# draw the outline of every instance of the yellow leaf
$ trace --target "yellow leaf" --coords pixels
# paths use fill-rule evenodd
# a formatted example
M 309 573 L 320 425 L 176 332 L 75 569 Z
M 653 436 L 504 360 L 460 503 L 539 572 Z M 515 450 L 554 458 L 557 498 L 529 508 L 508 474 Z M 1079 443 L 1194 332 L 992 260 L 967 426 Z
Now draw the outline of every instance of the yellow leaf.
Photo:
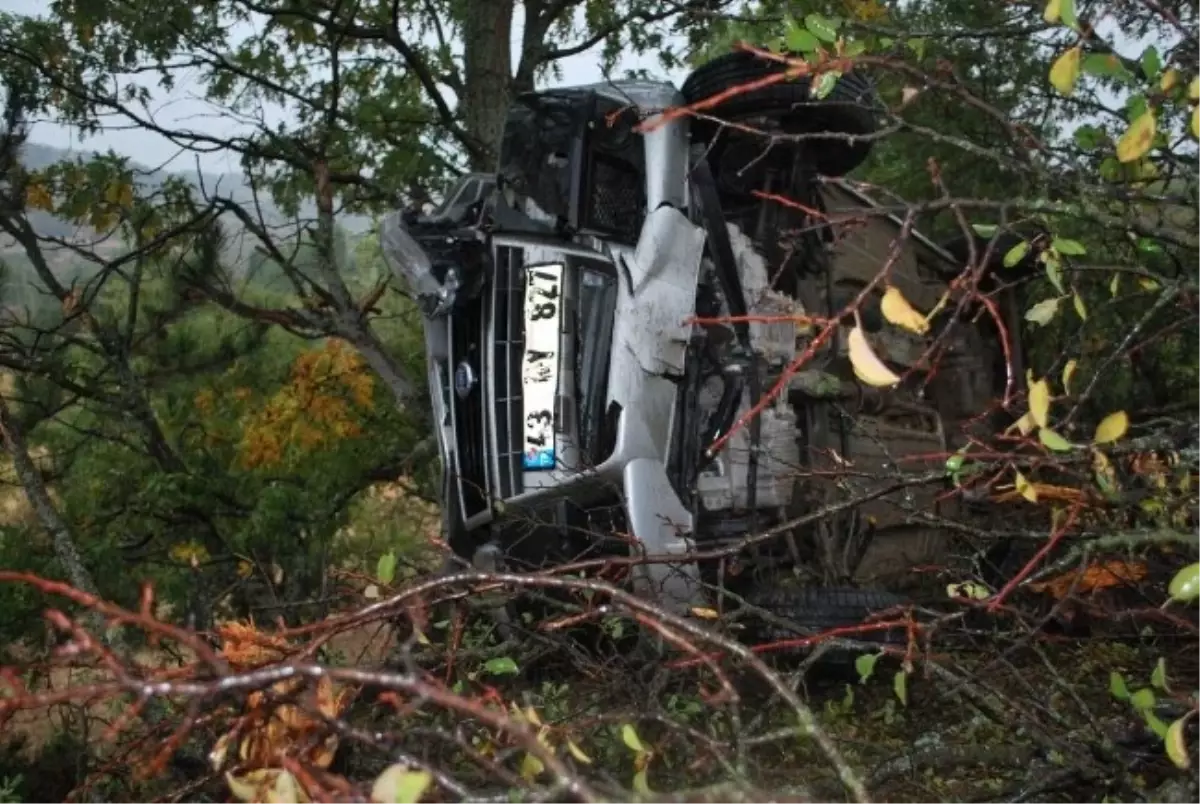
M 1064 367 L 1062 374 L 1062 382 L 1065 393 L 1070 394 L 1070 383 L 1077 368 L 1078 364 L 1075 359 L 1070 359 Z
M 960 583 L 952 583 L 947 585 L 946 590 L 947 596 L 951 598 L 966 598 L 976 600 L 984 600 L 991 596 L 991 592 L 986 586 L 981 583 L 973 581 L 968 581 Z
M 640 754 L 646 753 L 646 750 L 632 724 L 623 724 L 621 730 L 622 741 L 630 750 Z
M 1178 70 L 1171 68 L 1163 72 L 1160 78 L 1160 90 L 1165 93 L 1170 91 L 1178 83 L 1180 76 Z
M 1116 149 L 1117 156 L 1120 162 L 1125 163 L 1131 162 L 1141 158 L 1150 150 L 1157 130 L 1155 117 L 1152 111 L 1147 110 L 1133 122 L 1119 140 Z
M 849 357 L 856 377 L 865 384 L 875 387 L 883 387 L 894 386 L 900 382 L 900 377 L 893 372 L 875 353 L 868 342 L 865 335 L 859 326 L 854 326 L 848 335 Z
M 209 756 L 210 767 L 215 771 L 220 771 L 225 763 L 229 747 L 233 739 L 233 732 L 227 732 L 218 739 L 214 746 L 210 751 Z
M 33 209 L 44 211 L 53 211 L 54 207 L 54 202 L 51 195 L 44 185 L 32 181 L 26 188 L 25 197 L 27 206 Z
M 1045 379 L 1041 379 L 1031 385 L 1029 389 L 1029 411 L 1034 422 L 1039 427 L 1046 427 L 1048 423 L 1048 415 L 1050 404 L 1050 388 Z
M 1108 415 L 1098 425 L 1094 438 L 1094 443 L 1100 444 L 1109 443 L 1118 440 L 1125 435 L 1129 426 L 1128 415 L 1122 410 Z
M 1036 503 L 1038 498 L 1036 489 L 1032 486 L 1019 470 L 1014 470 L 1015 474 L 1015 489 L 1023 498 L 1032 503 Z
M 244 802 L 254 802 L 266 797 L 260 793 L 260 788 L 268 771 L 262 770 L 254 770 L 240 777 L 234 775 L 230 772 L 226 772 L 226 781 L 231 791 L 236 798 Z
M 1053 23 L 1058 22 L 1061 16 L 1061 0 L 1049 0 L 1043 12 L 1043 19 L 1048 23 Z
M 1071 95 L 1079 76 L 1082 56 L 1082 49 L 1078 45 L 1069 49 L 1057 58 L 1050 71 L 1049 77 L 1052 84 L 1059 92 L 1065 96 Z
M 1033 419 L 1032 415 L 1027 412 L 1015 422 L 1013 426 L 1019 431 L 1022 436 L 1026 436 L 1035 429 L 1036 424 Z
M 529 782 L 533 781 L 544 771 L 544 764 L 539 758 L 529 753 L 525 753 L 520 766 L 520 774 L 522 778 Z
M 1184 770 L 1190 768 L 1190 758 L 1185 738 L 1184 728 L 1185 724 L 1185 717 L 1180 717 L 1170 724 L 1167 730 L 1164 740 L 1165 750 L 1168 757 L 1177 768 Z
M 1087 321 L 1087 311 L 1082 298 L 1076 293 L 1073 298 L 1075 310 L 1081 320 Z
M 1188 87 L 1188 98 L 1192 101 L 1200 101 L 1200 76 L 1193 78 Z
M 385 769 L 377 778 L 372 787 L 371 800 L 380 804 L 416 804 L 432 782 L 432 775 L 424 771 L 411 770 L 405 765 L 396 763 Z
M 236 570 L 238 577 L 243 578 L 248 578 L 253 572 L 253 566 L 250 561 L 242 560 L 238 562 Z
M 1053 451 L 1060 452 L 1066 452 L 1071 450 L 1071 444 L 1065 438 L 1056 432 L 1048 428 L 1043 427 L 1039 429 L 1038 433 L 1039 441 L 1047 448 Z
M 569 737 L 566 741 L 566 746 L 571 756 L 581 763 L 592 765 L 592 759 L 572 740 Z
M 889 286 L 885 292 L 881 304 L 881 310 L 886 320 L 899 327 L 919 335 L 925 335 L 929 330 L 929 322 L 915 309 L 911 305 L 903 295 L 900 290 L 893 286 Z
M 712 620 L 718 619 L 719 613 L 715 610 L 711 608 L 699 607 L 694 607 L 690 609 L 690 613 L 697 618 Z
M 294 776 L 286 770 L 267 768 L 250 771 L 239 777 L 227 772 L 226 780 L 233 795 L 244 802 L 267 802 L 271 804 L 306 804 L 310 800 Z
M 276 775 L 274 782 L 268 790 L 265 798 L 268 804 L 299 804 L 306 799 L 302 793 L 298 782 L 293 774 L 285 770 L 280 770 Z

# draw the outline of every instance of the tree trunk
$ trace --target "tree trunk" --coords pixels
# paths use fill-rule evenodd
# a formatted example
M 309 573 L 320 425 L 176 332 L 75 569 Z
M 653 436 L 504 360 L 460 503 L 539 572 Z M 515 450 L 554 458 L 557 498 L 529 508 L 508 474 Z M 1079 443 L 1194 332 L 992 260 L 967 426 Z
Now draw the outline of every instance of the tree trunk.
M 15 472 L 36 515 L 51 536 L 54 552 L 68 580 L 76 589 L 94 595 L 98 595 L 98 589 L 82 558 L 69 527 L 57 510 L 41 475 L 30 455 L 25 437 L 6 400 L 0 396 L 0 436 L 13 463 Z M 102 632 L 96 636 L 104 637 Z
M 485 171 L 494 170 L 512 85 L 511 33 L 514 9 L 514 0 L 471 0 L 462 22 L 464 51 L 464 94 L 460 106 L 464 126 L 469 135 L 479 143 L 482 156 L 472 160 L 471 169 Z

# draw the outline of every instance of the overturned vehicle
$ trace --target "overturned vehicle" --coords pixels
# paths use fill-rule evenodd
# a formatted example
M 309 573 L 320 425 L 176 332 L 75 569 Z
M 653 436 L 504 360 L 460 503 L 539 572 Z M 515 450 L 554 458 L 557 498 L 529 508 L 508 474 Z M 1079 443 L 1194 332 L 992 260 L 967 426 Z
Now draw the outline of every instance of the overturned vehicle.
M 823 99 L 810 97 L 807 79 L 783 81 L 737 95 L 710 112 L 742 125 L 725 128 L 673 111 L 780 68 L 744 53 L 732 53 L 698 68 L 683 85 L 630 81 L 543 91 L 520 96 L 509 110 L 496 173 L 464 176 L 432 214 L 395 213 L 380 228 L 384 256 L 424 313 L 429 385 L 443 468 L 443 524 L 452 552 L 476 567 L 521 569 L 630 553 L 660 559 L 632 565 L 628 579 L 636 591 L 680 613 L 730 605 L 722 589 L 806 627 L 835 626 L 896 603 L 898 583 L 947 550 L 945 487 L 898 483 L 904 472 L 939 469 L 974 427 L 996 426 L 987 414 L 1019 355 L 1004 355 L 992 318 L 945 295 L 966 260 L 918 235 L 903 237 L 901 222 L 838 179 L 864 161 L 878 125 L 878 100 L 868 79 L 848 72 Z M 901 382 L 883 389 L 861 382 L 848 357 L 848 334 L 856 325 Z M 916 335 L 887 323 L 880 307 L 886 287 L 895 287 L 919 311 L 941 310 L 926 335 Z

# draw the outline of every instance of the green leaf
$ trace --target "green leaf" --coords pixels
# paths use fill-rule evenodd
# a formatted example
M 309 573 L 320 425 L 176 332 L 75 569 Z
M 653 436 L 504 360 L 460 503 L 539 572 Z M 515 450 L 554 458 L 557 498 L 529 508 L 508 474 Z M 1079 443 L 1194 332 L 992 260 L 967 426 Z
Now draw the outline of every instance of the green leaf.
M 496 657 L 487 661 L 484 665 L 484 670 L 492 675 L 512 675 L 519 673 L 519 668 L 516 662 L 510 657 Z
M 902 705 L 907 705 L 907 673 L 902 669 L 895 674 L 893 681 L 893 690 L 895 695 Z
M 1127 98 L 1125 106 L 1126 119 L 1132 122 L 1146 113 L 1150 108 L 1146 97 L 1142 94 L 1135 94 Z
M 853 58 L 865 52 L 867 48 L 866 42 L 862 40 L 855 40 L 845 44 L 844 51 L 844 55 L 849 58 Z
M 803 27 L 795 19 L 789 19 L 785 36 L 786 45 L 788 50 L 807 54 L 817 49 L 819 43 L 815 36 Z
M 1146 687 L 1138 690 L 1131 695 L 1130 699 L 1130 703 L 1135 710 L 1142 711 L 1148 710 L 1154 706 L 1157 700 L 1153 689 Z
M 1036 304 L 1027 311 L 1025 315 L 1025 320 L 1044 326 L 1048 325 L 1057 314 L 1061 298 L 1052 298 L 1043 301 Z
M 1085 150 L 1093 150 L 1099 147 L 1103 144 L 1105 137 L 1104 132 L 1099 128 L 1085 124 L 1076 129 L 1073 136 L 1076 143 L 1079 147 Z
M 813 91 L 815 99 L 822 99 L 828 96 L 833 90 L 841 76 L 841 71 L 832 70 L 821 74 Z
M 381 555 L 377 562 L 376 575 L 378 581 L 384 585 L 389 585 L 394 579 L 397 560 L 394 550 Z
M 1073 296 L 1074 309 L 1081 320 L 1086 321 L 1087 319 L 1087 310 L 1082 298 L 1077 292 Z
M 993 224 L 973 224 L 972 228 L 979 236 L 990 239 L 995 235 L 998 230 L 998 226 Z
M 1160 657 L 1157 661 L 1151 677 L 1151 685 L 1161 691 L 1169 693 L 1168 683 L 1167 683 L 1165 659 Z
M 1071 256 L 1080 256 L 1086 254 L 1086 249 L 1084 245 L 1075 240 L 1063 238 L 1054 238 L 1052 242 L 1052 247 L 1062 255 Z
M 926 40 L 923 38 L 918 37 L 908 39 L 905 43 L 908 48 L 911 49 L 919 60 L 923 60 L 925 56 L 926 46 Z
M 1160 56 L 1156 48 L 1151 44 L 1143 53 L 1141 57 L 1141 65 L 1143 73 L 1148 80 L 1155 80 L 1161 70 L 1162 64 Z
M 1126 701 L 1130 699 L 1130 694 L 1124 679 L 1122 675 L 1115 671 L 1110 671 L 1109 691 L 1112 697 L 1119 701 Z
M 1041 255 L 1043 259 L 1046 269 L 1047 277 L 1061 295 L 1066 293 L 1062 278 L 1061 261 L 1057 254 L 1051 251 L 1046 251 Z
M 1078 24 L 1075 0 L 1060 0 L 1059 11 L 1063 24 L 1073 29 L 1078 29 Z
M 1008 250 L 1003 259 L 1003 265 L 1007 268 L 1012 268 L 1021 262 L 1025 257 L 1029 250 L 1030 246 L 1029 242 L 1024 240 L 1019 243 Z
M 855 661 L 855 668 L 859 675 L 860 679 L 860 683 L 864 683 L 870 678 L 873 673 L 875 665 L 880 655 L 876 653 L 874 654 L 863 654 L 857 657 Z
M 424 771 L 408 771 L 402 778 L 396 788 L 393 800 L 396 804 L 416 804 L 432 782 L 432 775 Z
M 634 791 L 644 798 L 651 799 L 655 796 L 648 784 L 648 768 L 644 767 L 636 772 L 632 780 L 632 786 Z
M 1156 240 L 1144 237 L 1140 237 L 1136 242 L 1136 247 L 1139 252 L 1150 254 L 1158 254 L 1164 251 L 1161 245 Z
M 810 13 L 805 18 L 805 26 L 816 38 L 829 43 L 836 43 L 838 22 L 825 17 L 817 13 Z
M 1112 54 L 1093 53 L 1086 56 L 1082 61 L 1081 68 L 1084 73 L 1099 77 L 1116 78 L 1123 81 L 1130 81 L 1133 77 L 1118 57 Z
M 1056 432 L 1048 428 L 1041 428 L 1038 432 L 1039 441 L 1048 449 L 1057 452 L 1067 452 L 1072 449 L 1072 445 L 1064 438 Z
M 1149 728 L 1161 739 L 1165 739 L 1168 733 L 1169 729 L 1168 725 L 1161 720 L 1151 709 L 1140 710 L 1144 720 Z
M 1171 599 L 1178 602 L 1189 603 L 1200 597 L 1200 561 L 1181 568 L 1174 576 L 1168 585 L 1168 593 Z

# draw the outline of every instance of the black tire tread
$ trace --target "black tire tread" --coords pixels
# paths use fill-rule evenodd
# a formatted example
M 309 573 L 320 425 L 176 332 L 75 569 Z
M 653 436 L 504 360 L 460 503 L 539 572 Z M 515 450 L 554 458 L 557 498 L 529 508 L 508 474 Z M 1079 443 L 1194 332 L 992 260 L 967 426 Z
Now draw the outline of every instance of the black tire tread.
M 749 596 L 748 602 L 780 619 L 794 624 L 794 628 L 785 627 L 782 623 L 769 622 L 762 625 L 762 637 L 769 639 L 785 639 L 836 628 L 858 625 L 872 615 L 909 603 L 905 598 L 884 590 L 867 588 L 843 587 L 780 587 Z M 898 635 L 903 639 L 903 629 L 898 628 L 893 632 L 866 632 L 860 637 L 865 641 L 877 641 L 887 637 L 893 639 Z

